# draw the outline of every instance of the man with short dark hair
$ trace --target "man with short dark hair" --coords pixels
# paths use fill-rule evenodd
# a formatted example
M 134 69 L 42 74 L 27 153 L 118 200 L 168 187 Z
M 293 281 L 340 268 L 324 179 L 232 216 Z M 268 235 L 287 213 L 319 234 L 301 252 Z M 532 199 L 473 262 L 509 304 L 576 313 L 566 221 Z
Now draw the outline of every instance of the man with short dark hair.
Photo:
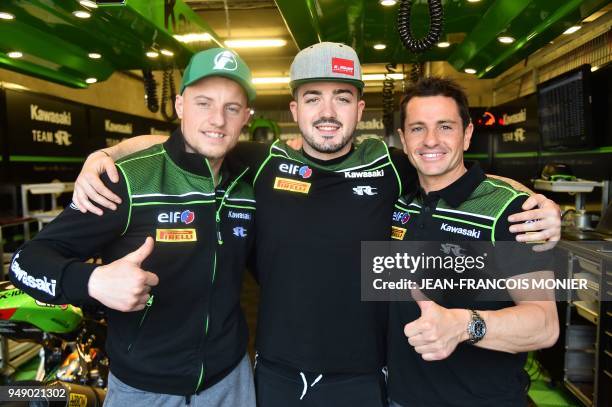
M 239 301 L 242 277 L 251 243 L 255 206 L 252 188 L 242 180 L 246 171 L 241 163 L 224 158 L 237 142 L 241 130 L 250 117 L 250 105 L 255 97 L 250 70 L 238 55 L 229 49 L 215 48 L 194 55 L 184 73 L 180 94 L 174 103 L 182 124 L 164 144 L 156 145 L 118 161 L 115 167 L 120 176 L 116 184 L 105 178 L 105 185 L 123 199 L 116 211 L 108 211 L 100 218 L 90 213 L 82 214 L 73 203 L 14 255 L 10 269 L 10 277 L 14 284 L 36 298 L 48 303 L 100 303 L 107 307 L 108 325 L 106 348 L 110 361 L 110 373 L 105 406 L 182 406 L 189 404 L 224 407 L 255 406 L 254 384 L 247 350 L 248 332 Z M 35 282 L 43 279 L 53 282 L 53 290 L 44 290 Z M 101 253 L 103 265 L 84 262 L 88 258 Z
M 446 292 L 436 304 L 417 291 L 413 302 L 393 302 L 390 307 L 388 359 L 389 377 L 389 395 L 395 407 L 526 406 L 525 352 L 552 346 L 558 338 L 559 326 L 554 296 L 547 292 L 535 298 L 525 291 L 515 290 L 509 292 L 512 301 L 498 302 L 477 301 L 465 294 L 457 298 Z M 393 225 L 395 239 L 410 241 L 438 242 L 515 241 L 515 234 L 510 232 L 507 217 L 520 209 L 528 196 L 502 181 L 487 177 L 477 163 L 464 163 L 463 153 L 469 147 L 473 128 L 468 112 L 467 97 L 461 88 L 451 80 L 439 78 L 424 78 L 409 88 L 401 103 L 402 127 L 399 131 L 404 151 L 417 171 L 420 188 L 398 200 Z M 511 269 L 508 278 L 553 278 L 553 273 L 537 269 Z M 519 253 L 528 254 L 532 248 L 515 243 L 521 247 Z M 516 260 L 511 256 L 503 261 L 509 263 Z

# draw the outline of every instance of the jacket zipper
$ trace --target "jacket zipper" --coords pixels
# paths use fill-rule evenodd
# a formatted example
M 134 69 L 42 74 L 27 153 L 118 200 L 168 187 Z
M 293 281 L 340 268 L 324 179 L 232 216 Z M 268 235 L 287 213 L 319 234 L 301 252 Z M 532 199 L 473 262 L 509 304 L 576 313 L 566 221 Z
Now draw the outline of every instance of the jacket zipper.
M 128 354 L 132 349 L 133 345 L 138 337 L 138 335 L 147 315 L 151 306 L 153 305 L 154 297 L 154 295 L 151 295 L 145 306 L 145 308 L 142 316 L 139 322 L 133 341 L 129 345 L 127 350 Z
M 249 169 L 249 167 L 243 170 L 241 174 L 236 177 L 227 189 L 223 196 L 221 202 L 215 212 L 215 220 L 217 240 L 217 245 L 222 245 L 223 243 L 220 227 L 220 212 L 224 205 L 225 200 L 237 183 Z M 205 372 L 204 362 L 202 360 L 201 365 L 200 373 L 195 390 L 196 394 L 204 380 Z M 211 290 L 215 280 L 217 263 L 217 250 L 215 245 L 215 248 L 213 262 L 213 272 L 211 284 Z M 210 319 L 208 311 L 207 311 L 205 322 L 205 338 L 207 337 Z M 214 182 L 213 172 L 207 159 L 204 159 L 208 167 Z M 215 206 L 216 204 L 216 196 L 215 198 Z M 216 185 L 215 190 L 216 192 Z

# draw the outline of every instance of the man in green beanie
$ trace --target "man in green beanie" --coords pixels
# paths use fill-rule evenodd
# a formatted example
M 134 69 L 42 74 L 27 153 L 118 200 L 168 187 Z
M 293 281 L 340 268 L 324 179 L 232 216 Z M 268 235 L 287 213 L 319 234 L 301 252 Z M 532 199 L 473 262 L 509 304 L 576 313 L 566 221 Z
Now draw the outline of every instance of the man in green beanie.
M 73 204 L 14 255 L 9 275 L 15 285 L 37 299 L 48 303 L 101 304 L 106 307 L 108 319 L 107 349 L 111 369 L 105 406 L 179 406 L 189 404 L 226 407 L 255 406 L 252 372 L 246 350 L 248 338 L 247 327 L 239 303 L 242 276 L 253 235 L 255 204 L 252 187 L 242 180 L 247 169 L 225 157 L 238 141 L 240 131 L 250 117 L 250 104 L 255 97 L 250 70 L 241 58 L 230 50 L 216 47 L 194 55 L 184 74 L 181 91 L 174 104 L 182 124 L 166 142 L 131 155 L 117 162 L 119 183 L 103 180 L 122 200 L 116 211 L 107 211 L 102 218 L 90 213 L 83 214 Z M 101 255 L 102 265 L 86 262 L 90 257 Z

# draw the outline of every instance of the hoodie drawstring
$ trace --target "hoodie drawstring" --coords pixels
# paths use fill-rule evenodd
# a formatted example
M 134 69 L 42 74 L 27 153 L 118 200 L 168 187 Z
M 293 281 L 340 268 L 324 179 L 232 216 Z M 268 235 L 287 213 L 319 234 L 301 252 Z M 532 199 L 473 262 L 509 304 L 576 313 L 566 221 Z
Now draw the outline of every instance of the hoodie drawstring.
M 306 377 L 303 372 L 300 372 L 300 376 L 302 380 L 303 384 L 302 394 L 301 395 L 299 399 L 302 400 L 306 394 L 308 389 L 308 384 L 306 378 Z M 323 376 L 322 374 L 319 374 L 311 384 L 310 387 L 314 387 L 318 382 L 322 380 Z

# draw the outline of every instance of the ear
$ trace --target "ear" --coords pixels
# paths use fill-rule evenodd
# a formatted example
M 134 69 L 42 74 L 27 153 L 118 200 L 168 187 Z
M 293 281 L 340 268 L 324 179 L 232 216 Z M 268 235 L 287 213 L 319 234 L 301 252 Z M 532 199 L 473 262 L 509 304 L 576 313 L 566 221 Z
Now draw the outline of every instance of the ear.
M 183 118 L 183 96 L 181 95 L 176 95 L 175 104 L 175 109 L 177 113 L 178 118 L 181 119 Z
M 408 155 L 407 147 L 405 139 L 404 140 L 405 135 L 401 128 L 398 128 L 397 130 L 403 149 L 404 153 Z
M 358 113 L 357 122 L 359 122 L 361 120 L 362 114 L 364 110 L 365 106 L 365 101 L 362 99 L 361 98 L 358 102 Z
M 466 128 L 464 132 L 464 152 L 465 150 L 466 152 L 470 145 L 473 132 L 474 128 L 473 124 L 470 122 Z
M 298 110 L 297 102 L 294 100 L 292 100 L 289 105 L 290 111 L 291 111 L 294 122 L 297 122 L 297 108 Z

